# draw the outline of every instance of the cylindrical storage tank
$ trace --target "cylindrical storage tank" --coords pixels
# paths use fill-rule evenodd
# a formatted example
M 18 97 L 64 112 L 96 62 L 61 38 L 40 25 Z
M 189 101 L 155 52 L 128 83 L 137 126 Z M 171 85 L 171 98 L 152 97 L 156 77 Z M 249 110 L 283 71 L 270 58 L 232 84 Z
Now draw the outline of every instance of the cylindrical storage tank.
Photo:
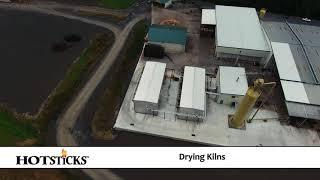
M 235 113 L 231 118 L 229 122 L 230 127 L 240 129 L 244 127 L 245 120 L 247 120 L 256 102 L 260 96 L 261 94 L 261 87 L 263 84 L 264 83 L 262 79 L 259 79 L 255 81 L 255 83 L 254 87 L 250 87 L 247 92 L 246 94 L 240 103 Z
M 263 19 L 267 11 L 267 9 L 263 8 L 259 11 L 259 18 L 262 19 Z

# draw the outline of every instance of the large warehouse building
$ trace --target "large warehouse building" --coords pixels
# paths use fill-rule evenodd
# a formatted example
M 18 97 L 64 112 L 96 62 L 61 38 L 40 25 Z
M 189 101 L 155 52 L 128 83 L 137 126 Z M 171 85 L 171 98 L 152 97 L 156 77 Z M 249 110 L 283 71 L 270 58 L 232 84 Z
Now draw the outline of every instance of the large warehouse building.
M 320 44 L 315 40 L 320 38 L 320 22 L 318 21 L 306 22 L 299 18 L 287 18 L 282 16 L 269 14 L 261 21 L 267 35 L 270 40 L 273 53 L 273 57 L 268 64 L 272 64 L 274 61 L 276 72 L 277 70 L 279 76 L 283 94 L 285 98 L 285 103 L 289 117 L 298 117 L 304 119 L 309 119 L 320 120 L 320 101 L 318 93 L 320 92 L 319 80 L 320 78 L 320 63 L 319 59 L 320 55 Z
M 184 69 L 183 84 L 182 86 L 180 102 L 179 107 L 179 113 L 178 117 L 181 119 L 192 120 L 197 120 L 195 121 L 203 120 L 205 116 L 206 106 L 206 88 L 205 84 L 206 84 L 205 79 L 206 77 L 205 73 L 205 69 L 201 68 L 193 67 L 186 66 Z
M 256 10 L 254 8 L 250 8 L 227 6 L 222 6 L 216 5 L 216 21 L 217 25 L 216 30 L 216 56 L 219 57 L 229 58 L 241 60 L 254 61 L 258 62 L 262 65 L 264 65 L 272 55 L 270 48 L 269 42 L 262 28 L 258 18 Z
M 148 34 L 148 43 L 162 46 L 165 50 L 165 52 L 175 53 L 184 52 L 185 52 L 186 43 L 187 39 L 187 29 L 185 28 L 173 26 L 163 25 L 158 25 L 154 24 L 150 26 Z
M 235 106 L 241 101 L 244 95 L 245 95 L 248 88 L 248 84 L 246 75 L 245 70 L 245 68 L 241 67 L 235 67 L 219 66 L 219 69 L 217 75 L 217 91 L 219 95 L 216 97 L 217 102 L 221 104 L 225 104 Z
M 154 114 L 156 115 L 159 108 L 159 101 L 160 93 L 165 73 L 166 65 L 167 64 L 163 63 L 148 61 L 145 65 L 144 70 L 141 76 L 138 87 L 137 87 L 133 101 L 134 103 L 134 108 L 135 112 L 139 113 L 150 114 Z

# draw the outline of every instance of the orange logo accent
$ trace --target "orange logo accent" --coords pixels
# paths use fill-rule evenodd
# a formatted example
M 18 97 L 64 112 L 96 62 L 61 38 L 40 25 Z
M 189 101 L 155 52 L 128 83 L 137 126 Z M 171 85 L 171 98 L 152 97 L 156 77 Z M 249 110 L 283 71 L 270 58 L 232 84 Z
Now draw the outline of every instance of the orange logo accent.
M 67 156 L 67 151 L 64 149 L 62 149 L 61 153 L 61 157 L 66 158 Z

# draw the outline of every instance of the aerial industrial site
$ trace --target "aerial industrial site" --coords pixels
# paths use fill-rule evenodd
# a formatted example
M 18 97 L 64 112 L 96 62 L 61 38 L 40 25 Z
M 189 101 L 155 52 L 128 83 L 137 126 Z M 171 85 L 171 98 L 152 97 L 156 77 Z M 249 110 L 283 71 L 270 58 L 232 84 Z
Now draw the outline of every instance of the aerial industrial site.
M 301 17 L 273 12 L 268 9 L 198 1 L 156 0 L 94 0 L 90 1 L 34 0 L 0 0 L 0 33 L 2 41 L 0 48 L 4 53 L 0 70 L 0 79 L 4 86 L 0 88 L 0 146 L 41 146 L 84 147 L 97 146 L 101 147 L 148 146 L 320 146 L 320 21 L 311 17 Z M 104 179 L 105 174 L 123 175 L 124 171 L 117 169 L 110 171 L 96 169 L 80 171 L 93 179 Z M 34 23 L 46 25 L 37 27 Z
M 235 146 L 301 146 L 320 145 L 319 137 L 317 133 L 320 102 L 318 96 L 319 88 L 317 79 L 319 78 L 319 38 L 320 24 L 316 21 L 307 22 L 302 19 L 282 16 L 261 11 L 257 13 L 254 8 L 223 6 L 217 5 L 211 9 L 201 9 L 187 8 L 180 4 L 167 9 L 154 6 L 152 10 L 152 23 L 147 34 L 144 52 L 141 56 L 122 105 L 114 128 L 121 131 L 129 131 L 212 145 Z M 258 96 L 250 96 L 250 88 L 257 89 Z M 237 114 L 237 119 L 230 120 Z M 260 85 L 254 83 L 261 80 Z M 239 122 L 232 122 L 239 119 Z

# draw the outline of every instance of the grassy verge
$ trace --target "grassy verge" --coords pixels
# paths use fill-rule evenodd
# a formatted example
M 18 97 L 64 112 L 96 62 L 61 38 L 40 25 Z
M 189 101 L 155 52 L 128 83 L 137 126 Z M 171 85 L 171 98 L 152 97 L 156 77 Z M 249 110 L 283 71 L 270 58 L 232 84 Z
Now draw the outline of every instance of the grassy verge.
M 13 114 L 8 111 L 0 110 L 0 146 L 13 146 L 21 144 L 22 145 L 29 145 L 28 142 L 32 142 L 32 144 L 35 143 L 37 136 L 37 132 L 35 128 L 29 122 L 25 121 L 21 121 L 17 120 Z
M 110 82 L 103 95 L 98 103 L 98 107 L 94 115 L 92 122 L 92 129 L 94 137 L 100 139 L 106 139 L 110 138 L 107 133 L 113 126 L 115 122 L 119 108 L 120 108 L 122 101 L 130 82 L 141 52 L 144 42 L 144 37 L 147 30 L 147 26 L 145 21 L 141 21 L 135 25 L 129 36 L 125 46 L 121 53 L 120 57 L 118 59 L 117 63 L 113 65 L 113 72 L 109 75 L 113 77 L 113 81 Z
M 135 2 L 135 0 L 100 0 L 100 3 L 106 7 L 106 8 L 115 9 L 124 9 L 128 8 L 134 4 Z
M 110 18 L 112 21 L 117 22 L 122 21 L 126 19 L 128 17 L 129 13 L 106 13 L 92 12 L 80 10 L 76 12 L 75 13 L 81 16 L 83 16 L 93 18 Z
M 64 78 L 58 85 L 48 98 L 37 117 L 28 117 L 23 114 L 19 114 L 15 113 L 4 106 L 0 106 L 0 146 L 19 145 L 24 145 L 43 144 L 47 133 L 49 121 L 57 119 L 59 115 L 66 106 L 83 82 L 93 70 L 98 63 L 104 56 L 114 42 L 114 34 L 110 32 L 108 33 L 99 33 L 90 43 L 89 47 L 83 51 L 79 58 L 70 66 Z
M 114 35 L 111 33 L 102 33 L 97 35 L 95 39 L 90 43 L 90 45 L 71 66 L 68 71 L 65 77 L 58 85 L 52 94 L 48 99 L 42 110 L 38 116 L 37 120 L 36 120 L 38 127 L 43 135 L 40 137 L 44 137 L 47 131 L 47 125 L 50 120 L 59 118 L 57 117 L 66 106 L 69 101 L 80 85 L 83 79 L 87 77 L 93 69 L 98 61 L 103 58 L 104 55 L 112 45 L 114 41 Z

